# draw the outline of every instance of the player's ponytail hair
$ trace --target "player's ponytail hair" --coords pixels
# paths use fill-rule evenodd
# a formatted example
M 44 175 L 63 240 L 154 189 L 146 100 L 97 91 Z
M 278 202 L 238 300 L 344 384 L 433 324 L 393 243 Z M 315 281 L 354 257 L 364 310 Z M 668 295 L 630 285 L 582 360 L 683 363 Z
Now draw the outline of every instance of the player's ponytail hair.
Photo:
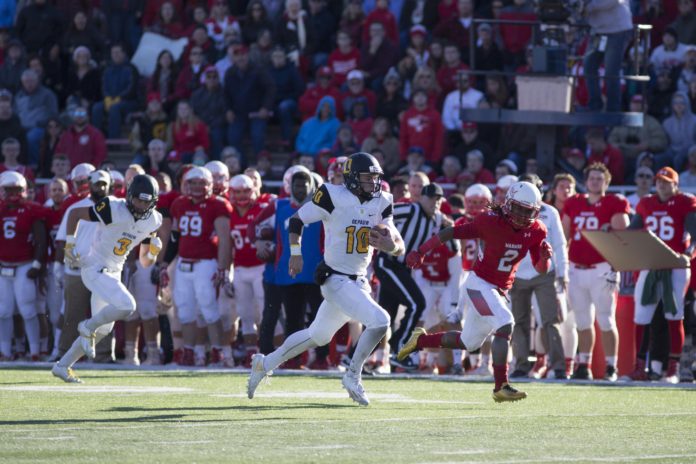
M 501 204 L 494 203 L 490 203 L 488 207 L 491 212 L 502 217 L 504 216 L 504 212 Z

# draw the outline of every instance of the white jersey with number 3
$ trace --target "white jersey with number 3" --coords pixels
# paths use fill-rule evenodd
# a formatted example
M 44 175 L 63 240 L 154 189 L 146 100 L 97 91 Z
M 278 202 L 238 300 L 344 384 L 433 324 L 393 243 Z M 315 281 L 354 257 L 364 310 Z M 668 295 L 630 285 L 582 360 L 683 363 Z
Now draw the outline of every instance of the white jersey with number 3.
M 102 266 L 114 271 L 121 271 L 130 251 L 153 233 L 157 231 L 162 223 L 162 215 L 154 210 L 147 219 L 136 221 L 126 205 L 126 200 L 113 197 L 106 197 L 94 205 L 90 212 L 90 218 L 99 223 L 88 256 L 82 259 L 84 266 Z
M 306 224 L 323 220 L 325 237 L 325 250 L 324 259 L 327 265 L 338 272 L 351 275 L 365 275 L 373 250 L 368 241 L 370 229 L 378 224 L 385 224 L 394 238 L 399 234 L 393 224 L 393 201 L 391 193 L 381 192 L 379 196 L 363 203 L 343 185 L 323 184 L 314 195 L 312 201 L 305 204 L 298 210 L 298 216 Z

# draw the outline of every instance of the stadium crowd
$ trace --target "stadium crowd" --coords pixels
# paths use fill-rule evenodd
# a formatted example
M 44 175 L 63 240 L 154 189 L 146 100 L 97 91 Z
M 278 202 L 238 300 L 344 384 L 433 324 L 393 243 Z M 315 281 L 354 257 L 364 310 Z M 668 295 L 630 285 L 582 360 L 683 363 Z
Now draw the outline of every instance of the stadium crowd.
M 361 150 L 378 158 L 395 201 L 418 203 L 431 183 L 442 185 L 442 213 L 457 221 L 503 200 L 507 188 L 520 177 L 544 187 L 548 208 L 556 208 L 566 234 L 556 252 L 557 299 L 566 307 L 565 295 L 575 286 L 573 263 L 585 270 L 605 261 L 573 261 L 572 238 L 564 222 L 580 213 L 565 206 L 576 190 L 603 197 L 608 184 L 635 184 L 635 195 L 619 202 L 614 214 L 629 216 L 659 178 L 682 187 L 696 187 L 696 1 L 617 0 L 618 8 L 630 9 L 632 23 L 652 23 L 650 51 L 641 43 L 631 44 L 621 63 L 624 74 L 632 74 L 635 57 L 649 57 L 640 69 L 651 78 L 644 87 L 631 80 L 621 81 L 621 110 L 645 113 L 643 127 L 564 128 L 557 157 L 559 168 L 536 163 L 536 126 L 462 121 L 460 108 L 517 108 L 516 79 L 502 74 L 480 75 L 470 71 L 532 71 L 532 27 L 477 20 L 535 20 L 538 14 L 531 0 L 308 0 L 170 0 L 32 1 L 0 2 L 0 129 L 3 234 L 0 238 L 1 281 L 0 360 L 52 360 L 64 353 L 77 335 L 77 323 L 86 317 L 90 297 L 76 270 L 62 266 L 65 214 L 74 205 L 91 205 L 106 195 L 124 197 L 130 178 L 143 172 L 155 176 L 161 186 L 158 208 L 166 218 L 160 234 L 166 245 L 154 271 L 141 269 L 134 258 L 122 279 L 137 298 L 138 316 L 117 325 L 115 345 L 109 336 L 97 347 L 97 361 L 198 366 L 248 366 L 253 352 L 270 352 L 285 336 L 308 325 L 322 298 L 309 270 L 293 279 L 287 273 L 288 247 L 283 221 L 324 182 L 341 183 L 344 157 Z M 557 339 L 550 337 L 540 297 L 535 315 L 521 314 L 513 336 L 514 376 L 564 378 L 590 366 L 595 320 L 578 328 L 570 310 L 550 322 Z M 630 373 L 633 379 L 690 380 L 694 315 L 689 299 L 679 330 L 658 310 L 636 341 L 638 374 Z M 463 309 L 453 317 L 448 306 L 457 306 L 460 281 L 448 272 L 448 253 L 441 252 L 417 276 L 430 298 L 422 320 L 428 329 L 461 324 Z M 391 362 L 387 343 L 377 349 L 367 368 L 379 374 L 399 369 L 490 375 L 492 369 L 485 345 L 480 353 L 423 352 L 413 366 Z M 586 29 L 571 27 L 564 33 L 571 69 L 578 73 L 573 94 L 575 112 L 592 107 L 582 56 L 594 45 Z M 339 332 L 328 350 L 288 361 L 285 367 L 325 369 L 341 365 L 361 327 L 349 324 Z M 596 314 L 604 345 L 616 347 L 616 310 L 615 296 L 606 320 Z M 302 252 L 320 259 L 321 229 L 305 233 Z M 125 138 L 133 157 L 125 170 L 110 155 Z M 465 273 L 477 253 L 475 244 L 462 243 L 460 259 Z M 193 215 L 184 203 L 205 204 L 217 196 L 225 199 Z M 135 59 L 141 49 L 149 50 L 153 70 L 147 71 Z M 616 353 L 607 353 L 607 379 L 615 380 Z M 632 295 L 633 275 L 622 275 L 621 292 Z M 588 184 L 592 174 L 603 176 L 594 192 Z M 203 259 L 212 266 L 213 280 L 203 275 Z M 379 295 L 379 279 L 372 277 L 374 292 Z M 570 266 L 564 240 L 571 241 Z M 674 347 L 679 335 L 685 350 Z

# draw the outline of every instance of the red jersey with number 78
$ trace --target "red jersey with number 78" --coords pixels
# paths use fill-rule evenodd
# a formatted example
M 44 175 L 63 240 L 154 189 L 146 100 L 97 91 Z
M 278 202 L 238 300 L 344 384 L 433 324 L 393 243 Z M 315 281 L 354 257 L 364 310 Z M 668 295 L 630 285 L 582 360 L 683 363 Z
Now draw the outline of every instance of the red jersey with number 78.
M 569 241 L 569 262 L 586 266 L 591 266 L 606 261 L 586 239 L 581 234 L 581 230 L 599 230 L 605 225 L 610 225 L 612 217 L 616 214 L 628 214 L 630 210 L 630 205 L 624 196 L 619 195 L 607 194 L 593 204 L 589 203 L 587 194 L 578 194 L 568 198 L 562 212 L 570 218 L 571 226 Z
M 690 213 L 696 211 L 696 197 L 682 193 L 678 193 L 664 202 L 660 201 L 658 195 L 649 195 L 641 199 L 636 207 L 636 213 L 641 216 L 644 226 L 650 230 L 662 240 L 673 250 L 678 253 L 683 253 L 689 245 L 688 235 L 684 229 L 686 216 Z
M 454 230 L 454 239 L 479 239 L 482 243 L 482 249 L 473 267 L 473 272 L 480 278 L 506 291 L 512 286 L 519 263 L 529 252 L 535 265 L 540 260 L 540 246 L 547 236 L 546 226 L 538 220 L 534 221 L 530 227 L 523 229 L 516 229 L 503 217 L 496 210 L 477 215 L 470 223 L 455 225 Z

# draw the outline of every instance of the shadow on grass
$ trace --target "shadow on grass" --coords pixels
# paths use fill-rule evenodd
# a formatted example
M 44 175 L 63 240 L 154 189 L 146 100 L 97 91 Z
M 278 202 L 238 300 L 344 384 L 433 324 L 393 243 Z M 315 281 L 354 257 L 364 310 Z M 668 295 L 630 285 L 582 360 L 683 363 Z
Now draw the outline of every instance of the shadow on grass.
M 0 426 L 11 425 L 56 425 L 75 424 L 98 423 L 132 423 L 155 422 L 179 422 L 187 416 L 184 414 L 165 414 L 163 415 L 156 415 L 124 418 L 84 419 L 46 419 L 42 420 L 38 419 L 33 419 L 10 421 L 4 421 L 0 420 Z M 221 420 L 218 422 L 225 422 Z
M 101 411 L 104 412 L 162 412 L 187 411 L 280 411 L 310 409 L 355 409 L 356 405 L 344 404 L 312 403 L 304 403 L 302 404 L 262 405 L 218 406 L 205 406 L 201 407 L 197 406 L 185 407 L 166 407 L 158 408 L 136 407 L 125 406 L 123 407 L 114 407 Z

